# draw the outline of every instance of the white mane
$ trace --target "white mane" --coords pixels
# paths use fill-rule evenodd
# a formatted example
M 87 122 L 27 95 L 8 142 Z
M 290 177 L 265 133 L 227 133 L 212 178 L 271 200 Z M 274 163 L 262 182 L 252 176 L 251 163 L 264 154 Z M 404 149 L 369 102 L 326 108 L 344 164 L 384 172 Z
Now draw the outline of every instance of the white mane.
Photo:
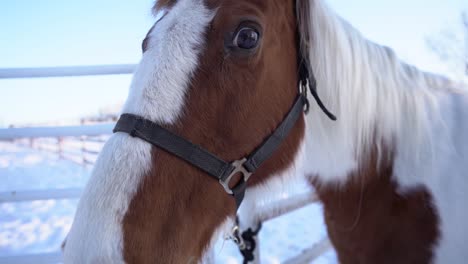
M 462 263 L 468 256 L 467 251 L 461 245 L 467 244 L 468 230 L 465 222 L 468 215 L 465 202 L 468 198 L 468 117 L 468 92 L 462 86 L 442 77 L 422 72 L 415 68 L 400 61 L 390 49 L 368 41 L 356 30 L 330 10 L 322 0 L 298 0 L 299 24 L 301 28 L 303 52 L 309 54 L 310 63 L 317 80 L 319 94 L 326 105 L 338 118 L 337 122 L 329 121 L 317 106 L 312 105 L 311 112 L 307 118 L 305 175 L 315 175 L 321 183 L 337 188 L 345 186 L 353 172 L 358 172 L 372 148 L 377 147 L 379 158 L 385 157 L 382 147 L 389 147 L 393 158 L 392 180 L 398 187 L 397 191 L 403 195 L 415 187 L 423 187 L 431 194 L 433 205 L 439 218 L 440 237 L 434 249 L 433 263 Z
M 392 145 L 396 144 L 399 152 L 411 152 L 411 157 L 418 157 L 422 153 L 427 153 L 431 140 L 427 133 L 430 123 L 440 119 L 436 94 L 454 87 L 452 82 L 443 77 L 423 72 L 399 60 L 391 49 L 376 44 L 366 39 L 354 28 L 338 16 L 322 0 L 298 1 L 299 24 L 301 28 L 303 52 L 309 54 L 310 65 L 317 80 L 318 93 L 325 104 L 338 118 L 337 122 L 330 121 L 317 107 L 313 106 L 309 119 L 313 127 L 315 139 L 320 139 L 322 144 L 332 146 L 342 144 L 357 155 L 356 160 L 360 161 L 360 156 L 368 150 L 372 143 L 377 142 L 377 148 L 381 149 L 381 144 Z M 420 145 L 421 149 L 414 149 Z

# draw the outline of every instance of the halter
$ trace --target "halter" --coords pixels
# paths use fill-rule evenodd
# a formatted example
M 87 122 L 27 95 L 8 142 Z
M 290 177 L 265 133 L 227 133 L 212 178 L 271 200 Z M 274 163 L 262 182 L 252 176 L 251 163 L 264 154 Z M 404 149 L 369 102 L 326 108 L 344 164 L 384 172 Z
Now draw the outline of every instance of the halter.
M 303 112 L 308 112 L 309 108 L 309 103 L 307 97 L 307 86 L 309 86 L 312 93 L 321 107 L 327 115 L 331 115 L 331 119 L 335 120 L 334 116 L 328 112 L 316 95 L 315 89 L 310 86 L 316 82 L 309 83 L 308 71 L 303 60 L 301 60 L 301 64 L 299 84 L 299 93 L 294 102 L 290 110 L 283 120 L 273 133 L 253 152 L 248 156 L 232 162 L 227 162 L 201 147 L 177 135 L 157 124 L 151 121 L 139 116 L 131 114 L 122 114 L 113 131 L 114 133 L 119 132 L 127 133 L 133 137 L 139 138 L 157 147 L 158 147 L 198 168 L 217 180 L 227 193 L 233 196 L 238 209 L 241 204 L 244 197 L 248 180 L 255 172 L 277 149 L 289 133 Z M 238 174 L 242 175 L 240 180 L 233 188 L 229 187 L 232 178 Z
M 316 91 L 316 82 L 311 70 L 308 67 L 307 59 L 302 54 L 298 46 L 298 66 L 299 72 L 298 85 L 299 89 L 298 94 L 291 108 L 283 120 L 271 135 L 258 147 L 253 152 L 247 156 L 235 161 L 227 162 L 201 147 L 177 135 L 157 124 L 151 121 L 139 116 L 131 114 L 122 114 L 113 131 L 114 133 L 119 132 L 127 133 L 133 137 L 139 138 L 174 155 L 206 173 L 210 176 L 217 180 L 226 192 L 234 197 L 238 209 L 243 200 L 248 180 L 263 163 L 274 153 L 290 132 L 303 112 L 308 113 L 310 106 L 307 97 L 308 89 L 310 91 L 319 106 L 326 115 L 332 120 L 336 120 L 336 117 L 328 111 L 320 99 Z M 239 182 L 234 187 L 230 187 L 231 179 L 238 174 L 242 176 Z

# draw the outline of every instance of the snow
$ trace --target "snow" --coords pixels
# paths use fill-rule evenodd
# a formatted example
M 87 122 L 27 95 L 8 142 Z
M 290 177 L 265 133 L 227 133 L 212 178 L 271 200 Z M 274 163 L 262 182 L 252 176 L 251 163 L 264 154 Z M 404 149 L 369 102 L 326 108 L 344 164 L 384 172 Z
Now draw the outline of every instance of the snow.
M 18 255 L 38 253 L 57 252 L 72 223 L 78 200 L 48 200 L 42 201 L 11 203 L 0 203 L 0 257 Z M 4 142 L 0 142 L 0 192 L 12 191 L 41 190 L 64 188 L 83 188 L 91 172 L 91 166 L 82 166 L 74 162 L 61 159 L 56 154 L 34 150 L 22 145 Z M 313 204 L 304 208 L 265 223 L 259 235 L 261 263 L 276 264 L 286 260 L 300 253 L 326 237 L 326 232 L 323 221 L 321 205 Z M 215 247 L 215 262 L 232 264 L 241 263 L 241 257 L 234 243 L 220 238 Z M 337 263 L 336 256 L 332 249 L 312 263 L 317 264 L 332 264 Z

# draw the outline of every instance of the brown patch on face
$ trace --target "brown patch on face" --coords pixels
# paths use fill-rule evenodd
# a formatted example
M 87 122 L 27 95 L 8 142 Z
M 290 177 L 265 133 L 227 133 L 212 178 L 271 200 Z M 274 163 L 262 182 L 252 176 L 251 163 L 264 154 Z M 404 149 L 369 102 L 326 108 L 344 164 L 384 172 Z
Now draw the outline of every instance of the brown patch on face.
M 436 245 L 439 235 L 439 220 L 433 207 L 431 195 L 423 188 L 416 189 L 404 195 L 397 192 L 397 185 L 392 181 L 393 169 L 393 158 L 382 159 L 380 168 L 377 168 L 376 155 L 370 155 L 368 159 L 358 172 L 351 174 L 352 180 L 340 189 L 321 186 L 316 179 L 311 181 L 316 187 L 318 194 L 324 205 L 325 217 L 329 236 L 337 252 L 341 264 L 426 264 L 431 263 L 433 255 L 432 249 Z M 385 153 L 389 149 L 385 149 L 381 152 Z
M 297 94 L 297 76 L 296 25 L 293 0 L 276 0 L 266 1 L 209 0 L 206 5 L 218 7 L 218 12 L 206 34 L 206 40 L 198 68 L 191 82 L 184 109 L 185 114 L 178 123 L 167 128 L 201 146 L 227 161 L 233 161 L 244 157 L 253 151 L 268 137 L 281 122 L 291 107 Z M 148 173 L 131 203 L 123 221 L 124 243 L 124 258 L 127 263 L 186 263 L 190 261 L 199 260 L 211 239 L 215 230 L 227 217 L 235 215 L 235 202 L 213 178 L 174 156 L 155 148 L 153 152 L 153 169 Z M 274 154 L 251 178 L 249 185 L 259 184 L 275 173 L 288 167 L 292 162 L 304 133 L 304 121 L 301 117 L 288 137 Z M 241 24 L 247 20 L 253 21 L 262 27 L 261 46 L 253 53 L 234 53 L 224 46 Z

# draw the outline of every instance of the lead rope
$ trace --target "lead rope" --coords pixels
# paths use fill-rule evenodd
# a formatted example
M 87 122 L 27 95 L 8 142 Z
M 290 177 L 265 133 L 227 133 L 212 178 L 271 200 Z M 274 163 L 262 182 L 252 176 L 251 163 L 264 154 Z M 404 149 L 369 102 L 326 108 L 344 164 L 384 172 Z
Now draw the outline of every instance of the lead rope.
M 258 225 L 256 229 L 249 228 L 242 233 L 239 224 L 239 219 L 240 218 L 236 217 L 236 223 L 229 238 L 237 245 L 240 252 L 243 257 L 243 264 L 247 264 L 250 262 L 254 261 L 255 257 L 255 251 L 257 246 L 256 239 L 262 227 L 262 223 L 258 223 Z
M 256 242 L 256 238 L 261 229 L 262 225 L 263 224 L 259 223 L 257 228 L 254 231 L 250 228 L 243 232 L 242 233 L 241 235 L 244 241 L 245 246 L 244 249 L 240 249 L 240 251 L 244 258 L 243 264 L 247 264 L 252 261 L 253 261 L 255 257 L 254 253 L 256 249 L 257 245 Z

